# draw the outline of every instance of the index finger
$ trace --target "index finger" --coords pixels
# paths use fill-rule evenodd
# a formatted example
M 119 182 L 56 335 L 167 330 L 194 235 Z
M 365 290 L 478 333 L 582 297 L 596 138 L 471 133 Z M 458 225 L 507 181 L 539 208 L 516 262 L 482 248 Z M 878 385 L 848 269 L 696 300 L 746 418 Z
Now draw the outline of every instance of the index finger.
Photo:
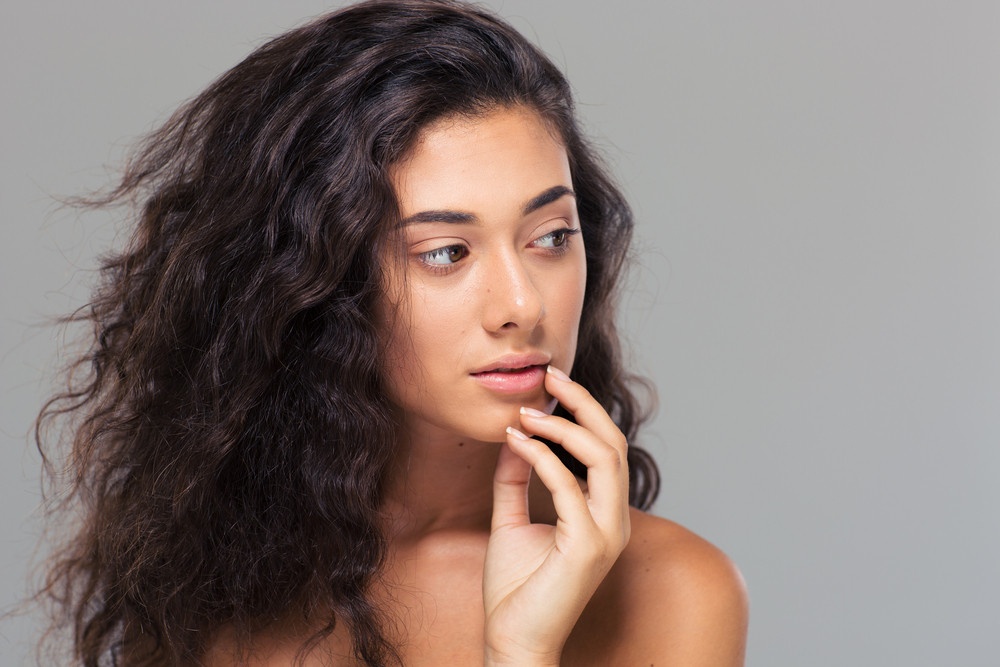
M 573 415 L 577 423 L 591 432 L 605 442 L 622 451 L 627 450 L 627 443 L 624 435 L 601 404 L 581 385 L 575 382 L 560 370 L 549 364 L 545 379 L 545 388 L 555 398 Z

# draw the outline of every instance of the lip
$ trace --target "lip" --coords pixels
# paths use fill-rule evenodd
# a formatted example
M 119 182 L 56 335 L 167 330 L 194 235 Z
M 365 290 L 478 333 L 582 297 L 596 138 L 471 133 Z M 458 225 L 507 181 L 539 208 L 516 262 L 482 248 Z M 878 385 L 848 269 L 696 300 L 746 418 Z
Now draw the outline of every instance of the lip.
M 471 371 L 472 375 L 488 373 L 495 371 L 502 368 L 507 369 L 520 369 L 532 366 L 547 366 L 552 358 L 548 355 L 540 352 L 533 352 L 529 353 L 510 354 L 502 356 L 475 370 Z
M 505 394 L 518 394 L 536 390 L 543 385 L 547 366 L 551 358 L 543 353 L 505 355 L 493 361 L 470 374 L 479 384 L 492 391 Z M 502 372 L 498 369 L 515 369 Z

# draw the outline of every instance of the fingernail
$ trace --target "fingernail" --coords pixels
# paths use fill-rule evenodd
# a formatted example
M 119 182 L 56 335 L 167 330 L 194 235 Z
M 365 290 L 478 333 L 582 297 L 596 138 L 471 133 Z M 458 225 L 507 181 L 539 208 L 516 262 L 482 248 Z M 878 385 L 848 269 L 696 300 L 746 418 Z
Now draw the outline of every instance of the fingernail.
M 547 417 L 547 414 L 539 410 L 528 407 L 520 407 L 520 414 L 538 418 L 541 417 Z
M 547 372 L 553 376 L 553 377 L 562 381 L 571 381 L 570 377 L 556 367 L 549 365 L 547 368 Z
M 520 440 L 528 440 L 529 438 L 522 432 L 514 427 L 508 426 L 506 429 L 506 433 Z

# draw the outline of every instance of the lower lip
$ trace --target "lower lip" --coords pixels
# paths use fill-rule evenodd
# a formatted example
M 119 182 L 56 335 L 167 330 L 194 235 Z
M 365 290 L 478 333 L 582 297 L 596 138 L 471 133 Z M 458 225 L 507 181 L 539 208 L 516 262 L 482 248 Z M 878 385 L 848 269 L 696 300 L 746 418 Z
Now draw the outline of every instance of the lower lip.
M 488 372 L 471 374 L 480 384 L 491 390 L 499 393 L 514 394 L 527 392 L 537 389 L 543 385 L 546 370 L 545 366 L 538 365 L 529 367 L 513 372 Z

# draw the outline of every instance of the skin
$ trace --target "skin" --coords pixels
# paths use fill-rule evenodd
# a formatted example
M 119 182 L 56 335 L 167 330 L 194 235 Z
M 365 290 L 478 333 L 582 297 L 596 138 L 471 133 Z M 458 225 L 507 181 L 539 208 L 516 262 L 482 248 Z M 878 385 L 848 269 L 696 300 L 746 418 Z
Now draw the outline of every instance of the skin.
M 485 388 L 469 374 L 506 355 L 536 352 L 558 368 L 570 369 L 574 356 L 585 287 L 586 263 L 582 236 L 564 230 L 580 230 L 566 152 L 536 115 L 523 112 L 490 115 L 486 120 L 448 119 L 428 128 L 408 157 L 392 171 L 404 226 L 400 233 L 404 256 L 391 267 L 384 318 L 389 333 L 384 350 L 393 396 L 404 414 L 404 432 L 415 445 L 428 441 L 452 441 L 457 437 L 480 442 L 503 442 L 507 426 L 517 425 L 521 405 L 545 411 L 550 398 L 541 390 L 505 396 Z M 524 208 L 536 197 L 561 186 L 567 193 L 525 215 Z M 469 216 L 468 222 L 446 222 L 458 215 Z M 416 216 L 425 221 L 405 223 Z
M 392 173 L 403 220 L 418 218 L 399 228 L 403 257 L 392 263 L 383 311 L 386 331 L 385 350 L 393 395 L 402 412 L 404 429 L 384 508 L 385 529 L 390 536 L 390 556 L 374 598 L 395 612 L 395 639 L 406 665 L 671 665 L 724 667 L 742 665 L 748 612 L 741 576 L 719 550 L 680 526 L 629 508 L 625 437 L 585 388 L 567 378 L 575 351 L 586 273 L 583 235 L 559 231 L 580 228 L 573 194 L 566 193 L 527 213 L 525 205 L 555 187 L 572 188 L 568 160 L 560 140 L 534 111 L 513 107 L 475 118 L 451 118 L 426 128 L 413 151 Z M 537 386 L 516 394 L 500 394 L 479 382 L 473 372 L 505 354 L 539 353 L 551 367 Z M 278 623 L 254 639 L 253 659 L 238 664 L 288 665 L 311 628 Z M 349 638 L 341 629 L 306 657 L 307 665 L 351 665 Z M 587 467 L 587 480 L 578 480 L 533 435 L 560 442 Z M 231 640 L 223 632 L 204 658 L 208 665 L 234 665 Z M 577 424 L 549 415 L 557 400 L 575 416 Z

